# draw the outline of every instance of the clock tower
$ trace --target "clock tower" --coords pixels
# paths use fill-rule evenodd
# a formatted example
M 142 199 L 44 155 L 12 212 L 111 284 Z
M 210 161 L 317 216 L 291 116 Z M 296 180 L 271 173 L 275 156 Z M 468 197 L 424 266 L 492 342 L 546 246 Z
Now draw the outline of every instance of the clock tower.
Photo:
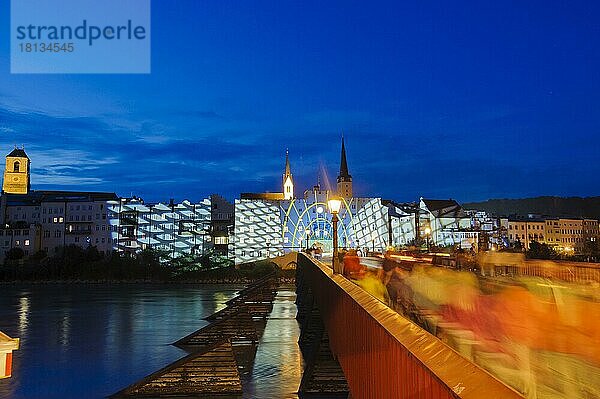
M 6 156 L 6 163 L 2 188 L 3 192 L 10 194 L 28 194 L 30 190 L 30 160 L 25 152 L 24 148 L 18 148 L 16 147 L 11 153 Z

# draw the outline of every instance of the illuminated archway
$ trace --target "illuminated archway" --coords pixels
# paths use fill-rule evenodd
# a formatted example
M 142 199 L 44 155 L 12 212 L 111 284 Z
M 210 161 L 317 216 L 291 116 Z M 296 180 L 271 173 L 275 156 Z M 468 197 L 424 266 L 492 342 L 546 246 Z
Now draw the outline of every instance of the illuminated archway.
M 283 220 L 282 239 L 285 243 L 286 234 L 289 239 L 287 245 L 293 248 L 305 248 L 306 232 L 307 229 L 313 233 L 308 237 L 314 237 L 313 241 L 331 242 L 333 235 L 333 228 L 330 215 L 326 203 L 317 201 L 310 203 L 305 200 L 291 200 L 286 209 L 281 208 L 284 215 Z M 345 200 L 346 209 L 339 214 L 340 222 L 338 225 L 338 245 L 349 247 L 354 244 L 352 238 L 352 216 L 348 204 Z

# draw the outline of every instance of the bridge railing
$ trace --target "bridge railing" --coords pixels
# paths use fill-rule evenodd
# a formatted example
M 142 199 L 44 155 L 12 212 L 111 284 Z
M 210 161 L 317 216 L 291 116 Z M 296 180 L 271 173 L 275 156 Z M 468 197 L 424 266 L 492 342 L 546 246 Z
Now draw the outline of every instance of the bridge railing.
M 403 317 L 342 276 L 333 274 L 329 267 L 303 254 L 298 254 L 297 282 L 300 296 L 305 295 L 302 291 L 310 290 L 315 303 L 319 309 L 328 334 L 332 352 L 339 362 L 344 372 L 353 398 L 460 398 L 477 399 L 500 398 L 507 399 L 523 397 L 421 328 Z

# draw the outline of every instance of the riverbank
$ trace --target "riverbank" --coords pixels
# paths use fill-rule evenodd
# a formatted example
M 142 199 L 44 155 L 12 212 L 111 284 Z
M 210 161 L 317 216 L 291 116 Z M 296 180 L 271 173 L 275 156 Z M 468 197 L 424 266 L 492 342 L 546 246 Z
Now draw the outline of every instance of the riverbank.
M 292 270 L 281 270 L 278 265 L 267 259 L 235 266 L 231 260 L 222 257 L 209 255 L 198 257 L 184 257 L 164 260 L 157 251 L 144 251 L 134 257 L 115 253 L 108 257 L 102 257 L 91 249 L 86 250 L 69 246 L 61 254 L 51 257 L 8 260 L 0 268 L 0 282 L 46 282 L 125 283 L 150 283 L 231 284 L 247 284 L 273 273 L 286 282 L 292 281 L 296 273 Z
M 244 278 L 238 279 L 222 278 L 220 279 L 208 279 L 186 280 L 145 280 L 141 279 L 133 280 L 111 280 L 107 279 L 95 280 L 79 280 L 73 279 L 51 280 L 6 280 L 0 281 L 0 285 L 25 284 L 37 284 L 41 285 L 48 284 L 117 284 L 124 285 L 147 284 L 170 285 L 207 285 L 211 284 L 218 285 L 228 284 L 243 285 L 253 283 L 260 278 Z M 278 277 L 280 284 L 295 284 L 295 277 L 280 276 Z

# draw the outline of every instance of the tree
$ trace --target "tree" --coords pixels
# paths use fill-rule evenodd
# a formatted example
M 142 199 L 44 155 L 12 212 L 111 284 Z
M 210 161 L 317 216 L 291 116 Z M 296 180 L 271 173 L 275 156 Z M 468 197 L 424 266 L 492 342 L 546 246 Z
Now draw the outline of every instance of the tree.
M 15 247 L 6 252 L 6 259 L 9 260 L 19 260 L 23 258 L 24 258 L 25 254 L 23 250 L 21 248 Z
M 595 261 L 600 258 L 600 241 L 596 240 L 586 240 L 584 244 L 583 251 L 583 255 L 587 257 L 589 262 L 590 261 Z
M 530 242 L 530 247 L 526 254 L 528 258 L 535 259 L 544 259 L 548 260 L 557 259 L 558 255 L 554 249 L 547 244 L 541 243 L 535 241 Z

